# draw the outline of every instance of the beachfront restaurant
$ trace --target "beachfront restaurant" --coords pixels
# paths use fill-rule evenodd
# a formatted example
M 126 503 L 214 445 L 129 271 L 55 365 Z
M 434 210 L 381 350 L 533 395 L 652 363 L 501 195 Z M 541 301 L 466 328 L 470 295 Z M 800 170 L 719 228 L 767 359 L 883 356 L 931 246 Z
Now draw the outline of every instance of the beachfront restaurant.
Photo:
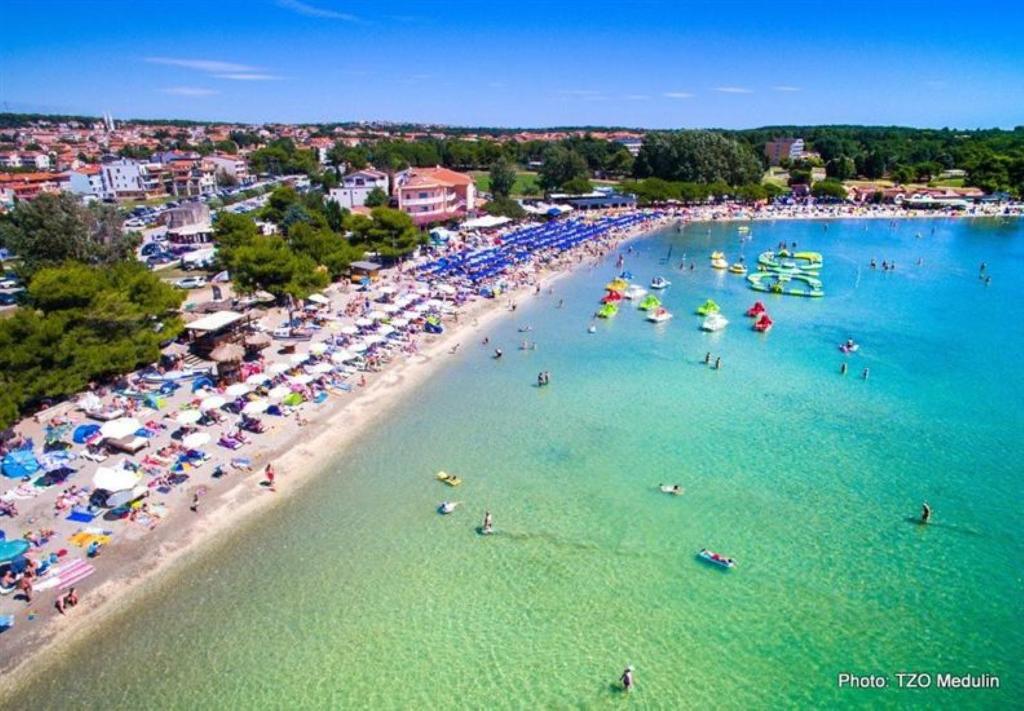
M 209 358 L 210 354 L 221 345 L 228 343 L 241 343 L 244 337 L 243 326 L 248 322 L 248 318 L 243 314 L 229 310 L 221 310 L 207 315 L 186 324 L 185 328 L 188 334 L 190 350 L 197 355 L 204 358 Z
M 364 279 L 375 280 L 379 277 L 379 273 L 382 267 L 380 264 L 368 261 L 355 261 L 350 264 L 350 276 L 352 281 L 356 283 L 362 283 Z

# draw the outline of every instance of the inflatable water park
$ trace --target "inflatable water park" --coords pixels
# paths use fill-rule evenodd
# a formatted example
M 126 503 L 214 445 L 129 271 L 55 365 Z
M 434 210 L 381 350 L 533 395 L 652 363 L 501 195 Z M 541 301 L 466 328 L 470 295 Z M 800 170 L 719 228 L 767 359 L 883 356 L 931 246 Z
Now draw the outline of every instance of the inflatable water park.
M 749 274 L 746 278 L 751 289 L 761 292 L 808 297 L 824 297 L 823 284 L 819 276 L 823 265 L 823 258 L 820 253 L 804 251 L 791 253 L 785 249 L 778 252 L 766 251 L 759 255 L 757 263 L 757 271 Z

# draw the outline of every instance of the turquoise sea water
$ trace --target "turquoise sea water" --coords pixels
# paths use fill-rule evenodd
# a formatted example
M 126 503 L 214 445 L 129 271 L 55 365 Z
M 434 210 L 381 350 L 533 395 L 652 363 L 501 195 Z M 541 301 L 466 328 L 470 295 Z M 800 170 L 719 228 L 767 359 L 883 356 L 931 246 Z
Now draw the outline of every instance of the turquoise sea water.
M 591 336 L 586 331 L 604 284 L 615 274 L 614 261 L 555 283 L 555 294 L 531 298 L 493 330 L 489 349 L 471 342 L 398 412 L 301 494 L 243 529 L 77 648 L 11 708 L 209 708 L 710 708 L 927 706 L 1005 709 L 1024 699 L 1021 504 L 1024 338 L 1024 226 L 1015 222 L 938 220 L 933 222 L 791 222 L 753 225 L 753 240 L 741 245 L 734 225 L 695 225 L 639 239 L 625 264 L 644 285 L 657 273 L 674 281 L 663 297 L 676 318 L 654 326 L 628 306 Z M 712 249 L 749 258 L 783 240 L 825 253 L 825 298 L 766 297 L 747 290 L 742 278 L 708 269 Z M 900 671 L 998 674 L 1003 688 L 985 691 L 839 690 L 839 672 L 894 675 Z M 693 309 L 710 296 L 732 322 L 718 334 L 701 333 Z M 777 326 L 765 336 L 754 333 L 742 312 L 757 298 L 765 300 Z M 705 546 L 737 558 L 738 568 L 725 572 L 699 563 L 694 554 Z M 850 335 L 863 345 L 843 377 L 837 345 Z M 638 688 L 627 698 L 614 685 L 625 664 L 635 665 Z M 433 480 L 437 469 L 458 472 L 466 481 L 454 491 Z M 493 512 L 498 535 L 486 539 L 475 532 L 486 507 Z M 537 351 L 517 351 L 522 324 L 532 324 Z M 923 499 L 934 506 L 935 526 L 913 524 Z M 463 503 L 454 516 L 440 517 L 434 507 L 448 496 Z M 897 261 L 892 274 L 866 268 L 870 257 Z M 682 498 L 658 493 L 660 482 L 683 484 Z M 724 360 L 718 372 L 701 363 L 707 350 Z M 540 369 L 552 372 L 550 388 L 532 386 Z M 695 272 L 677 270 L 683 252 L 698 264 Z M 983 260 L 994 280 L 986 288 L 976 276 Z M 487 357 L 496 344 L 506 351 L 500 362 Z

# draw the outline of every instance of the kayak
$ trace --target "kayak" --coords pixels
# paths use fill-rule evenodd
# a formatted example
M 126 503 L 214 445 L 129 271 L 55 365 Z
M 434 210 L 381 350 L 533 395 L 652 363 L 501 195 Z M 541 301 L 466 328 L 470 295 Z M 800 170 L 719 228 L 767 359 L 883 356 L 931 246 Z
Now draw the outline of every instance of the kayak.
M 452 487 L 458 486 L 463 482 L 458 476 L 441 471 L 436 474 L 437 479 Z
M 674 485 L 667 485 L 663 484 L 659 487 L 661 492 L 672 495 L 678 496 L 684 493 L 685 489 L 681 488 L 677 491 Z
M 733 559 L 711 551 L 703 549 L 698 553 L 698 557 L 705 561 L 718 566 L 729 569 L 733 568 L 736 564 Z

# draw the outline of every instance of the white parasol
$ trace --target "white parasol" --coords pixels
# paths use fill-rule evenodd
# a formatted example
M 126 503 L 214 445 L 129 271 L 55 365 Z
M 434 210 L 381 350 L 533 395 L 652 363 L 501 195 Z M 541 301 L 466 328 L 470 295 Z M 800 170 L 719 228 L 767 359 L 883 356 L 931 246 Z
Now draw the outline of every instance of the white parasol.
M 142 427 L 141 423 L 134 418 L 127 417 L 123 417 L 104 423 L 100 429 L 100 434 L 105 438 L 119 439 L 132 434 Z

